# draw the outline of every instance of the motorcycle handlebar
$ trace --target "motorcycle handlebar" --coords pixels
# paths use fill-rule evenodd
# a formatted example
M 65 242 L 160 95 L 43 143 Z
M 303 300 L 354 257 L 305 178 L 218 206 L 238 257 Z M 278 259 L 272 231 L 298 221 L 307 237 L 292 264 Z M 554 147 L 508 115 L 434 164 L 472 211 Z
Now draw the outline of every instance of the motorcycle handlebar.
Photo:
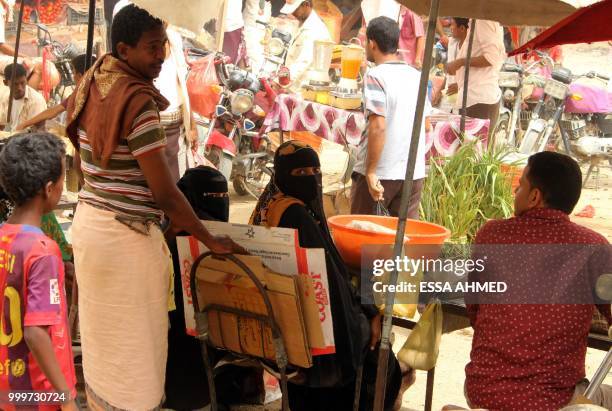
M 609 81 L 610 79 L 611 78 L 607 76 L 594 71 L 592 71 L 588 73 L 587 72 L 586 77 L 596 77 L 606 81 Z

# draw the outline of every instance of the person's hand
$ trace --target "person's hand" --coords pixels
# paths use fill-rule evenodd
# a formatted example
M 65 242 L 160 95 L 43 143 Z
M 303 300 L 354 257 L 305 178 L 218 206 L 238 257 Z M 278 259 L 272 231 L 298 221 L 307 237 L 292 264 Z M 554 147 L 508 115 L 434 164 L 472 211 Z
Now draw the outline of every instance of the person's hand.
M 211 236 L 209 240 L 204 243 L 211 252 L 215 254 L 247 254 L 247 251 L 241 246 L 236 243 L 228 236 Z
M 15 127 L 15 131 L 21 131 L 25 129 L 26 128 L 24 124 L 22 123 L 23 124 L 19 124 Z
M 198 139 L 198 135 L 197 128 L 193 127 L 187 134 L 187 136 L 192 146 L 197 146 Z
M 444 35 L 442 36 L 441 36 L 439 40 L 442 45 L 447 49 L 448 47 L 449 40 L 448 36 Z
M 371 196 L 374 201 L 383 201 L 384 188 L 375 174 L 367 174 L 366 179 L 368 186 L 369 192 Z
M 453 83 L 448 86 L 446 93 L 448 95 L 453 95 L 458 93 L 458 85 L 457 83 Z
M 79 409 L 76 403 L 76 400 L 73 399 L 73 400 L 61 405 L 61 411 L 79 411 Z
M 415 68 L 419 70 L 423 69 L 422 68 L 422 61 L 418 60 L 415 60 L 414 65 Z
M 370 321 L 371 330 L 370 331 L 370 350 L 375 350 L 376 346 L 381 339 L 382 329 L 382 316 L 380 313 L 373 317 Z
M 464 59 L 458 59 L 451 62 L 447 63 L 447 72 L 452 75 L 455 75 L 458 69 L 460 69 L 465 63 Z

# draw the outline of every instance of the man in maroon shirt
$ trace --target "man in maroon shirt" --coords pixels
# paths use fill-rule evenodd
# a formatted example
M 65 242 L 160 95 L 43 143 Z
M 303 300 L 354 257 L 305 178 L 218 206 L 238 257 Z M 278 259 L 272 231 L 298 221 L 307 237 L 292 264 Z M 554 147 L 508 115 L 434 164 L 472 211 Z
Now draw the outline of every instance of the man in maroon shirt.
M 515 217 L 506 220 L 490 221 L 477 233 L 475 251 L 479 247 L 487 250 L 486 270 L 477 277 L 506 281 L 510 291 L 505 304 L 468 304 L 467 309 L 474 332 L 470 362 L 466 367 L 465 396 L 470 407 L 497 410 L 558 410 L 571 402 L 575 395 L 582 393 L 586 387 L 585 379 L 585 360 L 588 334 L 595 306 L 562 300 L 554 305 L 548 298 L 559 290 L 571 290 L 583 295 L 592 292 L 594 283 L 598 277 L 611 267 L 612 255 L 607 239 L 595 232 L 571 222 L 569 217 L 579 199 L 581 191 L 581 172 L 577 163 L 568 156 L 551 152 L 542 152 L 531 156 L 515 193 Z M 594 403 L 612 410 L 612 387 L 603 386 L 595 395 Z M 524 300 L 529 304 L 517 304 L 512 298 L 526 295 L 542 295 L 542 300 Z M 610 324 L 612 320 L 609 304 L 597 306 Z M 554 289 L 541 288 L 543 279 L 551 281 Z M 597 253 L 589 251 L 590 244 L 597 249 Z M 518 249 L 522 250 L 519 255 L 509 255 Z M 496 252 L 501 247 L 506 253 Z M 470 274 L 471 281 L 477 274 Z

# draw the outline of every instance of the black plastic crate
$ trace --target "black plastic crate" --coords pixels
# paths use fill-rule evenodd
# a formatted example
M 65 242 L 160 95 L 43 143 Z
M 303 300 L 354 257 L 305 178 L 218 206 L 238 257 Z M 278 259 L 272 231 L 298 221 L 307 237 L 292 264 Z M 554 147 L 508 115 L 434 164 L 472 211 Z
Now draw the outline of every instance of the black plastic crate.
M 89 21 L 89 17 L 87 12 L 83 12 L 75 10 L 69 6 L 67 8 L 67 25 L 87 25 Z M 94 22 L 96 25 L 100 25 L 104 23 L 103 14 L 103 9 L 99 8 L 96 8 Z

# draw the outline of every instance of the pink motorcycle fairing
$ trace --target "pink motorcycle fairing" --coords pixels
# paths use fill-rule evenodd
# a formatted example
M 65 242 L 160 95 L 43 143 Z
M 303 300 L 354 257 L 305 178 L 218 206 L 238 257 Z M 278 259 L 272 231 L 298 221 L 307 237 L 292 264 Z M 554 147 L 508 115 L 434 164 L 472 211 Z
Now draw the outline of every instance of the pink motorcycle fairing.
M 570 85 L 570 94 L 580 96 L 577 98 L 568 97 L 565 107 L 565 112 L 568 113 L 584 114 L 591 113 L 608 113 L 612 112 L 612 92 L 608 91 L 605 87 L 599 87 L 592 85 L 575 82 Z

